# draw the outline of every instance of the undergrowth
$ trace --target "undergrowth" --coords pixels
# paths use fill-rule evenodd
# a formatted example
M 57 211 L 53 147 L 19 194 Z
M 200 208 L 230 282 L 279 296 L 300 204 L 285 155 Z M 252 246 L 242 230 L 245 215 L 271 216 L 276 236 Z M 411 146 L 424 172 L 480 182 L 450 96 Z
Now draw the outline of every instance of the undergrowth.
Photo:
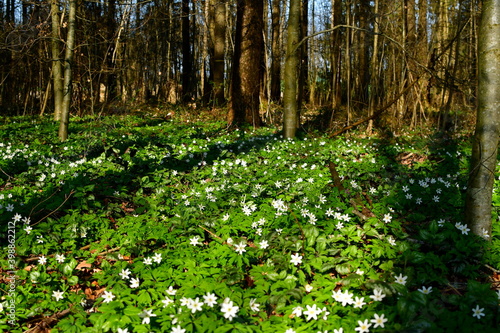
M 227 131 L 224 123 L 130 116 L 72 119 L 70 139 L 63 143 L 57 142 L 55 125 L 47 119 L 3 118 L 0 133 L 0 227 L 2 244 L 0 292 L 0 329 L 5 332 L 334 332 L 496 332 L 500 322 L 498 274 L 500 263 L 500 229 L 497 211 L 500 201 L 497 181 L 494 196 L 494 226 L 490 245 L 470 233 L 462 218 L 470 144 L 467 136 L 444 140 L 420 133 L 390 139 L 362 137 L 352 133 L 333 139 L 315 133 L 295 140 L 284 140 L 275 128 Z

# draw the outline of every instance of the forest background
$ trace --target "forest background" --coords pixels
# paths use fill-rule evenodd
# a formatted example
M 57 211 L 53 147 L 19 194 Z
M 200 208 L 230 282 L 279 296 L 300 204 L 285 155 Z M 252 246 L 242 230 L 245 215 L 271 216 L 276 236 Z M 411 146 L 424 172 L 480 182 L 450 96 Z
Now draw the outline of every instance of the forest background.
M 127 112 L 140 105 L 184 104 L 193 108 L 223 106 L 229 99 L 229 120 L 236 123 L 249 122 L 255 125 L 281 121 L 287 48 L 289 1 L 238 1 L 218 0 L 196 1 L 75 1 L 75 18 L 74 57 L 69 64 L 65 59 L 70 1 L 23 1 L 7 0 L 0 2 L 1 29 L 0 48 L 0 110 L 3 115 L 42 114 L 55 111 L 55 118 L 59 118 L 63 89 L 66 66 L 71 64 L 72 78 L 71 112 L 79 115 L 106 112 Z M 413 128 L 432 123 L 443 129 L 458 128 L 471 125 L 476 101 L 478 30 L 481 2 L 474 0 L 419 1 L 413 0 L 388 1 L 299 0 L 298 39 L 298 104 L 303 116 L 312 108 L 322 115 L 320 126 L 330 129 L 355 122 L 390 104 L 379 125 L 396 132 L 405 124 Z

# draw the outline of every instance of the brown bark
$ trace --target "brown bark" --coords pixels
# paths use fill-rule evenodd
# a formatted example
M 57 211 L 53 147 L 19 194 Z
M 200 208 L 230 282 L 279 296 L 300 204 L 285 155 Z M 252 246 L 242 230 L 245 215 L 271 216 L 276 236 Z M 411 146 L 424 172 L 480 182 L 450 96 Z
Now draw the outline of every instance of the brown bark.
M 490 239 L 492 219 L 492 195 L 497 159 L 500 130 L 500 92 L 498 88 L 500 84 L 500 30 L 497 25 L 500 20 L 500 0 L 484 0 L 479 37 L 479 56 L 478 61 L 479 73 L 477 121 L 470 166 L 470 170 L 465 209 L 465 221 L 474 234 Z
M 183 101 L 190 101 L 192 96 L 192 88 L 193 64 L 192 53 L 191 48 L 190 25 L 190 0 L 182 0 L 182 16 L 181 20 L 182 28 L 182 96 Z
M 61 114 L 58 136 L 61 141 L 65 141 L 67 139 L 68 135 L 69 115 L 72 98 L 72 87 L 73 83 L 72 79 L 73 71 L 73 60 L 75 45 L 76 15 L 76 0 L 69 0 L 68 28 L 64 64 L 64 89 L 63 106 Z
M 263 76 L 263 52 L 264 48 L 262 27 L 263 28 L 263 0 L 243 0 L 238 2 L 237 7 L 237 15 L 235 45 L 233 65 L 233 71 L 230 108 L 228 115 L 228 123 L 231 125 L 239 125 L 245 123 L 253 125 L 255 127 L 261 126 L 261 120 L 259 112 L 260 102 L 259 98 Z
M 285 87 L 284 94 L 284 105 L 283 134 L 285 138 L 294 138 L 296 133 L 299 122 L 298 113 L 298 101 L 297 96 L 298 92 L 297 81 L 298 77 L 299 55 L 298 44 L 300 40 L 300 0 L 290 0 L 290 6 L 288 20 L 287 51 L 285 60 L 284 83 Z
M 281 0 L 272 0 L 271 25 L 272 42 L 271 51 L 271 67 L 270 72 L 271 86 L 271 90 L 270 99 L 274 101 L 279 101 L 281 98 L 281 55 L 280 34 L 280 30 Z
M 61 56 L 60 41 L 59 30 L 60 32 L 59 22 L 60 18 L 59 13 L 59 0 L 51 0 L 51 15 L 52 25 L 51 38 L 52 66 L 52 75 L 54 91 L 54 120 L 59 122 L 61 115 L 63 103 L 63 88 L 62 73 Z
M 213 95 L 215 105 L 221 105 L 224 101 L 224 56 L 225 48 L 226 26 L 226 5 L 225 1 L 217 1 L 213 4 L 214 8 L 214 17 L 213 40 L 214 47 L 213 58 L 212 79 L 213 77 Z

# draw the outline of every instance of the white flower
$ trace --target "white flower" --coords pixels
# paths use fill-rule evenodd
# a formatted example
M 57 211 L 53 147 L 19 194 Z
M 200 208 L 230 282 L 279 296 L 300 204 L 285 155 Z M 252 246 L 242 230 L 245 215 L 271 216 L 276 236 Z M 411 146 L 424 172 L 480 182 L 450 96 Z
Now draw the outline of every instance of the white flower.
M 42 265 L 46 264 L 47 260 L 47 258 L 46 257 L 42 255 L 42 256 L 39 257 L 38 262 L 41 266 Z
M 329 310 L 328 312 L 326 307 L 323 307 L 321 310 L 321 311 L 323 314 L 322 319 L 325 321 L 329 320 L 328 319 L 328 315 L 330 314 Z
M 200 302 L 199 297 L 195 298 L 197 299 L 192 300 L 187 305 L 188 309 L 190 309 L 192 313 L 195 313 L 197 311 L 201 311 L 202 309 L 203 302 Z
M 321 313 L 321 309 L 317 308 L 316 304 L 311 305 L 313 306 L 307 305 L 306 306 L 306 310 L 303 312 L 305 316 L 307 316 L 306 320 L 309 321 L 310 319 L 314 319 L 317 320 L 317 315 Z
M 235 318 L 237 313 L 239 309 L 239 307 L 234 305 L 232 301 L 228 298 L 226 298 L 221 306 L 221 312 L 223 312 L 225 318 L 230 320 L 231 322 L 233 318 Z
M 129 333 L 128 329 L 126 328 L 123 329 L 119 328 L 117 329 L 117 333 Z
M 400 284 L 405 285 L 407 280 L 407 276 L 403 276 L 401 273 L 398 277 L 397 275 L 395 282 Z
M 479 308 L 479 305 L 477 305 L 475 306 L 477 307 L 472 309 L 473 313 L 473 317 L 476 317 L 477 319 L 481 319 L 482 316 L 485 316 L 484 312 L 483 314 L 484 308 Z
M 294 308 L 292 312 L 292 315 L 294 315 L 298 317 L 302 316 L 303 308 L 300 306 L 298 306 Z
M 266 249 L 269 245 L 267 240 L 263 240 L 261 241 L 260 241 L 259 245 L 261 249 Z
M 32 232 L 30 231 L 34 229 L 28 225 L 28 227 L 27 225 L 25 229 L 24 227 L 24 231 L 27 232 L 25 233 L 29 235 L 29 234 Z
M 370 329 L 371 325 L 368 321 L 368 319 L 363 322 L 362 321 L 358 321 L 358 324 L 359 326 L 355 328 L 355 331 L 357 331 L 361 333 L 368 332 L 369 332 L 369 327 Z
M 348 304 L 353 304 L 354 302 L 353 298 L 353 294 L 348 292 L 348 290 L 345 290 L 343 294 L 340 289 L 336 292 L 334 291 L 332 296 L 335 300 L 336 301 L 342 303 L 342 304 L 344 307 Z
M 186 329 L 184 329 L 179 325 L 175 326 L 177 327 L 172 327 L 171 333 L 185 333 L 186 331 Z
M 338 328 L 340 329 L 334 329 L 334 333 L 344 333 L 343 328 Z
M 207 293 L 207 294 L 203 296 L 205 304 L 210 307 L 213 307 L 216 303 L 217 298 L 215 294 L 211 293 Z
M 201 237 L 197 236 L 193 236 L 195 237 L 190 238 L 190 244 L 194 246 L 196 246 L 202 243 L 199 242 L 199 238 Z
M 383 294 L 383 293 L 381 289 L 374 289 L 373 291 L 373 295 L 369 296 L 375 301 L 382 301 L 382 299 L 387 295 Z
M 52 295 L 56 300 L 57 301 L 58 301 L 64 298 L 63 296 L 64 292 L 62 291 L 53 291 Z
M 292 264 L 297 265 L 301 263 L 302 261 L 302 256 L 300 256 L 297 252 L 294 256 L 294 254 L 291 255 L 291 261 L 290 261 Z
M 104 295 L 102 296 L 104 300 L 103 302 L 106 303 L 108 303 L 112 301 L 115 297 L 112 292 L 108 291 L 104 291 Z
M 227 244 L 231 245 L 235 242 L 231 239 L 233 238 L 228 238 L 226 241 Z
M 239 242 L 241 243 L 235 245 L 235 251 L 239 253 L 241 256 L 243 252 L 246 252 L 245 248 L 246 246 L 247 245 L 243 242 Z
M 364 297 L 360 297 L 362 298 L 356 296 L 355 299 L 354 304 L 354 308 L 362 308 L 366 303 L 364 301 Z
M 304 287 L 306 292 L 311 292 L 313 290 L 313 286 L 309 285 L 311 284 L 306 284 Z
M 427 288 L 428 287 L 422 286 L 422 288 L 417 290 L 424 294 L 426 294 L 426 295 L 431 293 L 432 291 L 432 286 Z
M 386 224 L 387 223 L 391 222 L 392 218 L 393 217 L 389 214 L 385 214 L 383 220 Z
M 56 261 L 60 263 L 63 263 L 65 260 L 65 256 L 62 254 L 56 254 L 55 257 Z
M 296 333 L 296 331 L 294 329 L 290 328 L 286 330 L 285 333 Z
M 161 263 L 162 259 L 162 255 L 161 253 L 157 253 L 153 256 L 152 260 L 157 263 Z
M 374 319 L 369 320 L 375 325 L 372 327 L 376 328 L 380 326 L 380 327 L 384 328 L 384 324 L 389 320 L 383 316 L 385 315 L 383 313 L 380 317 L 378 314 L 374 314 Z
M 143 324 L 149 324 L 150 322 L 150 318 L 155 316 L 157 315 L 153 313 L 152 310 L 142 310 L 144 311 L 139 314 L 139 317 L 143 318 L 142 323 Z
M 174 296 L 176 293 L 178 291 L 171 286 L 168 286 L 170 287 L 166 290 L 167 294 L 168 294 L 172 296 Z
M 153 264 L 152 263 L 152 258 L 146 258 L 143 260 L 144 264 L 149 265 Z
M 123 279 L 128 279 L 130 274 L 131 274 L 131 271 L 128 269 L 122 269 L 121 273 L 119 273 L 120 277 Z
M 250 309 L 255 312 L 257 312 L 261 309 L 259 309 L 260 305 L 259 303 L 256 303 L 256 299 L 251 299 L 249 303 Z
M 131 282 L 130 284 L 130 288 L 135 288 L 139 287 L 140 283 L 140 282 L 139 278 L 133 278 L 129 281 Z
M 170 304 L 174 302 L 174 301 L 167 296 L 166 296 L 164 300 L 160 301 L 163 303 L 163 307 L 166 307 Z

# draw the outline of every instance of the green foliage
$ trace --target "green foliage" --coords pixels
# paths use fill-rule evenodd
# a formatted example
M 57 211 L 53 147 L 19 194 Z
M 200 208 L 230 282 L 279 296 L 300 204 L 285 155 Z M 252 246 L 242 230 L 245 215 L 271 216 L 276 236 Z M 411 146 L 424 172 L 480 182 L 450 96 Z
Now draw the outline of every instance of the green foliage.
M 305 137 L 297 140 L 283 140 L 272 127 L 252 131 L 227 131 L 223 123 L 168 121 L 130 116 L 74 119 L 70 139 L 61 144 L 55 136 L 54 124 L 47 119 L 10 118 L 0 129 L 0 225 L 2 244 L 7 244 L 15 230 L 15 255 L 9 256 L 8 246 L 0 258 L 4 272 L 16 270 L 14 326 L 5 315 L 11 296 L 5 293 L 1 298 L 0 331 L 24 332 L 48 317 L 54 332 L 194 332 L 307 332 L 339 330 L 352 331 L 367 320 L 373 330 L 396 332 L 492 331 L 499 326 L 499 297 L 485 281 L 492 272 L 484 264 L 497 268 L 500 261 L 499 224 L 494 224 L 491 244 L 485 244 L 460 223 L 464 187 L 466 183 L 468 141 L 447 142 L 441 146 L 434 139 L 416 135 L 389 142 L 377 139 Z M 327 164 L 334 161 L 345 191 L 335 187 Z M 0 280 L 0 290 L 9 291 L 9 279 Z M 497 185 L 493 204 L 496 210 L 499 202 Z

